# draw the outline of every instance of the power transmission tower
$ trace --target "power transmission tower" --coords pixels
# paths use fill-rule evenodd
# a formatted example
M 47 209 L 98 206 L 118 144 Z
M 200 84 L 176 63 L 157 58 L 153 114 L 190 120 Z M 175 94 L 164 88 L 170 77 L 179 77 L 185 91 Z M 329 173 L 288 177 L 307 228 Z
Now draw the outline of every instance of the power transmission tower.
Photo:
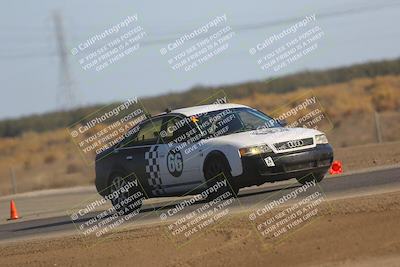
M 57 104 L 60 110 L 70 109 L 76 106 L 77 102 L 76 96 L 74 90 L 74 86 L 71 75 L 69 67 L 68 58 L 68 51 L 65 44 L 65 39 L 63 23 L 62 15 L 58 12 L 56 10 L 53 14 L 58 52 L 59 60 L 60 58 L 60 88 L 58 89 L 56 98 Z

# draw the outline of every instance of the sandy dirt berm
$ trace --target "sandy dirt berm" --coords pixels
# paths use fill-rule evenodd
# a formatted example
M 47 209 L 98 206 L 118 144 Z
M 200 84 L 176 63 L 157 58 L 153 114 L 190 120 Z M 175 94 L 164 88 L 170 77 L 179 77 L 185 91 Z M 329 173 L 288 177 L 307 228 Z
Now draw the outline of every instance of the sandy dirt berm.
M 400 266 L 400 192 L 389 193 L 330 201 L 321 204 L 318 216 L 315 220 L 283 241 L 271 246 L 266 242 L 262 242 L 249 224 L 246 213 L 229 217 L 224 223 L 206 231 L 202 238 L 195 240 L 188 245 L 177 249 L 165 235 L 161 225 L 137 229 L 130 229 L 115 233 L 99 242 L 95 238 L 83 240 L 76 237 L 72 237 L 22 242 L 1 246 L 0 252 L 1 266 L 20 266 L 24 265 L 35 266 L 108 266 L 112 265 L 129 266 L 318 266 L 379 266 Z

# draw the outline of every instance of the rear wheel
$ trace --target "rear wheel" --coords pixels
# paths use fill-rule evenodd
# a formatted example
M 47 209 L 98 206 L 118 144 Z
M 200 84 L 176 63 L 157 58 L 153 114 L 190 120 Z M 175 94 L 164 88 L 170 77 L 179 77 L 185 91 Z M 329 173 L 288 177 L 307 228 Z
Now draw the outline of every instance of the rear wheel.
M 233 197 L 237 197 L 239 191 L 239 187 L 232 183 L 232 177 L 229 168 L 225 162 L 225 160 L 220 156 L 214 156 L 208 159 L 205 165 L 204 172 L 205 177 L 207 182 L 208 189 L 210 193 L 208 195 L 207 200 L 211 200 L 222 195 L 227 192 L 230 192 Z
M 131 213 L 135 211 L 139 212 L 143 202 L 144 196 L 143 192 L 140 188 L 139 184 L 130 177 L 125 177 L 119 174 L 115 174 L 110 178 L 111 183 L 110 188 L 110 199 L 116 211 L 121 214 L 127 214 Z

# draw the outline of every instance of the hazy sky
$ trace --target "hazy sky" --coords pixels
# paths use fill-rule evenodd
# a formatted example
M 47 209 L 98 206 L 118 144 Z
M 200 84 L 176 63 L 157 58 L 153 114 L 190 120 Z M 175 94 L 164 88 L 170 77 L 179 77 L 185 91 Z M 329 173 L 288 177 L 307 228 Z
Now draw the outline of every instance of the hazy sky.
M 78 104 L 105 103 L 115 100 L 122 100 L 135 96 L 141 97 L 188 89 L 195 85 L 212 85 L 229 84 L 251 80 L 265 79 L 274 75 L 280 75 L 306 69 L 317 69 L 363 62 L 370 60 L 389 59 L 399 57 L 400 31 L 400 1 L 343 0 L 335 1 L 308 0 L 254 1 L 237 2 L 225 0 L 221 1 L 138 1 L 79 1 L 75 0 L 61 1 L 48 0 L 36 1 L 3 1 L 0 11 L 1 46 L 0 57 L 0 82 L 2 95 L 0 99 L 0 118 L 12 117 L 58 109 L 57 93 L 60 88 L 60 59 L 57 55 L 57 47 L 53 15 L 55 9 L 62 15 L 65 32 L 65 43 L 68 50 L 72 49 L 89 38 L 120 22 L 128 16 L 139 15 L 136 25 L 140 25 L 146 33 L 142 45 L 138 50 L 99 72 L 92 70 L 83 70 L 79 63 L 79 58 L 70 54 L 68 60 Z M 256 62 L 256 58 L 249 54 L 249 49 L 264 40 L 272 34 L 281 32 L 299 18 L 315 13 L 317 18 L 316 24 L 323 29 L 324 34 L 316 51 L 277 73 L 262 71 Z M 224 26 L 229 25 L 236 34 L 230 41 L 228 49 L 206 63 L 189 72 L 172 70 L 167 61 L 168 57 L 160 55 L 160 48 L 165 47 L 171 38 L 178 38 L 184 33 L 191 32 L 218 16 L 226 14 L 227 20 Z

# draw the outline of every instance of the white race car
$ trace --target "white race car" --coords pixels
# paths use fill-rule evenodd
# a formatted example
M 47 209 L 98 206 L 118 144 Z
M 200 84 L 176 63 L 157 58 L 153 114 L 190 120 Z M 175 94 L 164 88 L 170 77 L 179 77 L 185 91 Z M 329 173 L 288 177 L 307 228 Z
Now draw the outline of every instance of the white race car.
M 181 196 L 185 194 L 197 194 L 215 185 L 215 183 L 224 184 L 228 190 L 236 196 L 240 188 L 294 178 L 303 183 L 312 181 L 321 182 L 333 160 L 333 151 L 326 137 L 322 132 L 312 129 L 283 127 L 281 123 L 255 109 L 243 105 L 233 104 L 212 104 L 168 111 L 147 119 L 130 130 L 131 135 L 107 150 L 96 156 L 96 188 L 103 197 L 110 199 L 115 207 L 120 208 L 125 206 L 138 196 L 147 197 Z M 135 201 L 135 207 L 141 206 L 141 201 Z

